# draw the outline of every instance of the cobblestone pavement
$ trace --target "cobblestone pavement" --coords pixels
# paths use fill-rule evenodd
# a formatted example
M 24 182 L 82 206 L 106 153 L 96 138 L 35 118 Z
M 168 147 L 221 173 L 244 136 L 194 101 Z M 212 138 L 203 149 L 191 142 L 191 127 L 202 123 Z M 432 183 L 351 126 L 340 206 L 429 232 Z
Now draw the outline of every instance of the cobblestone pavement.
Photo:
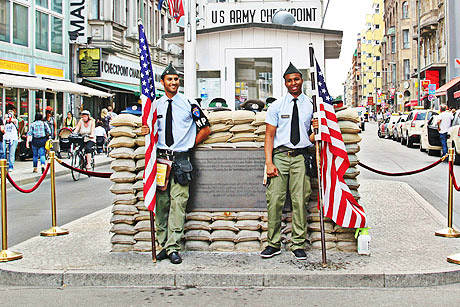
M 181 265 L 172 265 L 166 260 L 153 265 L 150 253 L 110 253 L 109 219 L 111 214 L 109 207 L 65 225 L 70 231 L 70 235 L 59 237 L 36 237 L 11 248 L 13 250 L 22 252 L 25 257 L 21 260 L 0 264 L 0 269 L 43 270 L 76 270 L 96 272 L 159 273 L 220 273 L 227 274 L 242 273 L 246 274 L 257 273 L 295 274 L 302 273 L 316 274 L 361 273 L 386 273 L 423 272 L 459 270 L 460 266 L 446 262 L 446 256 L 460 252 L 459 239 L 442 238 L 434 236 L 434 232 L 444 227 L 435 212 L 407 184 L 398 182 L 369 180 L 362 181 L 360 190 L 363 205 L 370 220 L 372 243 L 372 253 L 371 257 L 350 253 L 328 251 L 329 264 L 327 268 L 321 268 L 321 251 L 309 251 L 307 261 L 297 261 L 290 252 L 285 251 L 279 256 L 269 259 L 261 259 L 257 253 L 220 253 L 186 252 L 182 253 L 184 261 Z

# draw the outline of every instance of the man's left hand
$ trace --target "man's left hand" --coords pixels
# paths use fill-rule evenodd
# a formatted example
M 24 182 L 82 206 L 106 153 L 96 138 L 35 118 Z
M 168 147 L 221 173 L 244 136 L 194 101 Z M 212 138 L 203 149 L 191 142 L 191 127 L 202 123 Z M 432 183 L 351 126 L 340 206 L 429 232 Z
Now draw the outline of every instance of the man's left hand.
M 150 130 L 148 126 L 147 125 L 143 125 L 141 128 L 141 135 L 146 135 L 150 133 Z
M 319 122 L 317 118 L 313 118 L 312 121 L 312 125 L 314 129 L 318 129 L 319 127 Z

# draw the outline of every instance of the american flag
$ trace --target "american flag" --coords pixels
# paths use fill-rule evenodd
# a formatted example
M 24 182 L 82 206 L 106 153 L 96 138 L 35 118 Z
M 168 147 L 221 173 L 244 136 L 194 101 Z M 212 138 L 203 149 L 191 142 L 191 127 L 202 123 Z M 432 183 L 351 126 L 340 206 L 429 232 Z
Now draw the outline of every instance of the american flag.
M 156 191 L 157 183 L 156 179 L 157 169 L 157 162 L 156 153 L 158 137 L 157 111 L 155 97 L 154 76 L 154 72 L 152 68 L 151 59 L 148 44 L 142 23 L 140 21 L 139 26 L 139 39 L 140 57 L 141 79 L 141 99 L 143 108 L 142 109 L 142 124 L 149 127 L 150 132 L 145 139 L 145 145 L 146 149 L 145 154 L 145 167 L 143 181 L 143 185 L 144 203 L 149 211 L 154 211 L 156 200 Z
M 322 101 L 318 99 L 319 109 L 321 116 L 319 131 L 321 136 L 321 164 L 322 192 L 325 215 L 330 218 L 337 224 L 343 227 L 354 228 L 360 228 L 367 227 L 367 222 L 366 215 L 363 208 L 354 198 L 349 188 L 344 181 L 343 177 L 350 164 L 345 146 L 332 103 L 333 99 L 329 94 L 324 78 L 323 74 L 318 63 L 315 58 L 318 90 L 318 95 L 321 97 Z
M 168 0 L 168 7 L 170 16 L 176 19 L 176 22 L 179 22 L 181 16 L 184 16 L 184 10 L 182 0 Z M 161 10 L 164 0 L 160 0 L 158 3 L 158 10 Z

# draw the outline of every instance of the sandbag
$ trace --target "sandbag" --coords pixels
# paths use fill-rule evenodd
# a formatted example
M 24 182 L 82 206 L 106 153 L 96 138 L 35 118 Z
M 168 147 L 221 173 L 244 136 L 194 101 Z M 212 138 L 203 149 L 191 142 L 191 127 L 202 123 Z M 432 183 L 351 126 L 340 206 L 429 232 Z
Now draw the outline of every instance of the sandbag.
M 120 159 L 130 159 L 134 158 L 134 150 L 133 148 L 121 147 L 117 147 L 119 148 L 114 148 L 109 154 L 109 155 L 111 158 Z
M 281 232 L 281 234 L 286 234 L 292 232 L 292 223 L 288 223 L 288 224 L 285 225 L 287 226 L 282 227 Z
M 236 227 L 240 230 L 259 230 L 260 226 L 260 224 L 258 220 L 238 220 L 234 227 Z
M 349 167 L 346 171 L 346 172 L 344 175 L 345 180 L 347 178 L 356 178 L 360 173 L 360 171 L 354 167 Z
M 142 170 L 137 173 L 135 178 L 139 181 L 139 180 L 143 180 L 144 172 L 144 170 Z
M 233 135 L 232 133 L 228 132 L 219 132 L 217 133 L 212 134 L 202 143 L 206 144 L 221 143 L 227 142 Z
M 143 191 L 143 181 L 141 180 L 139 180 L 135 182 L 132 186 L 133 190 L 138 191 Z
M 133 236 L 129 235 L 125 235 L 115 234 L 111 237 L 111 243 L 114 244 L 135 244 L 135 240 L 134 240 Z
M 351 134 L 355 133 L 359 133 L 361 130 L 358 125 L 354 122 L 350 121 L 340 121 L 338 122 L 340 130 L 343 133 L 351 133 Z
M 254 132 L 256 128 L 253 126 L 249 124 L 236 124 L 238 125 L 234 125 L 229 131 L 233 133 L 251 132 Z
M 261 135 L 257 135 L 254 139 L 255 142 L 259 142 L 263 143 L 265 140 L 265 135 L 263 134 L 259 134 Z
M 334 224 L 334 232 L 337 233 L 352 233 L 354 234 L 356 230 L 355 228 L 348 228 L 340 226 L 336 224 L 335 226 Z
M 133 215 L 113 215 L 110 220 L 110 223 L 115 224 L 121 223 L 130 224 L 130 225 L 135 223 L 135 219 Z
M 250 241 L 240 242 L 235 245 L 235 251 L 240 252 L 256 252 L 260 251 L 260 241 L 256 240 L 258 241 Z
M 109 134 L 113 137 L 117 137 L 124 136 L 132 138 L 134 138 L 136 135 L 133 130 L 134 130 L 133 127 L 129 126 L 117 126 L 119 127 L 115 127 L 109 131 Z
M 311 232 L 308 237 L 309 242 L 311 243 L 322 240 L 321 239 L 321 232 Z M 336 240 L 336 236 L 333 234 L 329 233 L 325 233 L 325 240 L 328 241 L 335 242 Z
M 134 185 L 131 183 L 115 183 L 110 187 L 110 191 L 114 194 L 134 194 Z
M 206 241 L 189 240 L 185 242 L 185 250 L 190 251 L 201 251 L 206 252 L 210 251 L 210 243 Z
M 145 160 L 143 159 L 139 160 L 135 163 L 135 171 L 137 172 L 141 170 L 144 170 L 145 166 Z
M 357 201 L 361 198 L 359 192 L 357 190 L 351 189 L 351 192 L 353 196 Z
M 116 172 L 120 172 L 124 171 L 131 172 L 135 171 L 136 168 L 135 161 L 130 159 L 115 159 L 111 164 L 110 166 L 112 170 Z
M 135 145 L 140 146 L 145 146 L 145 136 L 138 136 L 134 139 L 135 141 Z
M 216 124 L 214 124 L 210 126 L 211 134 L 217 133 L 220 132 L 225 132 L 230 130 L 231 127 L 232 129 L 232 125 L 220 123 Z
M 111 140 L 108 146 L 112 148 L 126 147 L 131 148 L 136 146 L 135 139 L 129 137 L 123 136 L 121 137 L 116 137 Z
M 138 232 L 134 235 L 134 239 L 137 241 L 140 241 L 151 242 L 151 234 L 150 230 L 148 231 L 144 231 Z M 150 244 L 151 246 L 151 243 Z
M 317 231 L 317 232 L 321 231 L 320 224 L 319 222 L 308 223 L 308 230 L 313 232 Z M 326 233 L 332 233 L 334 229 L 334 224 L 330 222 L 325 222 L 324 224 L 324 228 Z
M 348 242 L 355 242 L 358 240 L 355 238 L 355 234 L 351 232 L 343 232 L 341 233 L 336 233 L 337 241 Z
M 344 178 L 345 182 L 350 189 L 358 189 L 360 185 L 357 179 L 352 179 Z
M 186 219 L 189 220 L 195 220 L 206 221 L 210 221 L 211 219 L 211 213 L 207 212 L 191 212 L 186 214 Z
M 237 133 L 233 135 L 234 136 L 227 141 L 231 143 L 241 142 L 245 142 L 254 141 L 254 140 L 256 137 L 257 136 L 253 133 L 244 132 L 242 133 Z
M 243 110 L 240 110 L 232 112 L 232 121 L 234 125 L 239 124 L 250 123 L 254 121 L 255 119 L 255 114 L 253 111 Z
M 319 210 L 316 212 L 309 212 L 307 216 L 307 220 L 309 223 L 312 222 L 320 222 L 320 219 Z M 324 217 L 324 221 L 327 222 L 332 222 L 332 219 L 328 218 L 329 217 Z
M 267 231 L 268 229 L 268 222 L 266 222 L 262 221 L 261 223 L 260 221 L 260 229 L 263 231 Z
M 211 239 L 211 235 L 209 231 L 205 230 L 190 230 L 185 233 L 185 238 L 187 241 L 192 240 L 206 241 L 210 241 Z
M 347 144 L 354 144 L 358 143 L 363 139 L 357 134 L 343 133 L 342 135 L 344 143 Z
M 260 232 L 258 231 L 245 230 L 241 230 L 238 234 L 236 240 L 236 242 L 242 242 L 260 240 Z
M 268 213 L 266 212 L 260 212 L 260 219 L 265 222 L 268 222 Z
M 259 220 L 264 214 L 261 212 L 249 212 L 241 211 L 236 214 L 236 219 L 239 220 Z
M 135 245 L 129 244 L 116 244 L 112 243 L 111 252 L 129 252 L 133 250 L 133 246 Z
M 120 205 L 118 204 L 113 206 L 111 211 L 113 214 L 122 215 L 134 215 L 138 213 L 138 209 L 133 205 Z
M 215 220 L 233 220 L 236 218 L 237 214 L 234 212 L 213 212 L 212 215 L 212 219 Z
M 144 199 L 143 190 L 139 191 L 136 193 L 136 198 L 140 201 L 144 201 Z
M 134 194 L 115 194 L 112 202 L 115 206 L 116 204 L 123 205 L 134 205 L 137 201 L 137 199 Z
M 119 224 L 113 224 L 110 230 L 111 233 L 126 235 L 132 235 L 136 234 L 136 232 L 138 231 L 134 230 L 134 226 L 132 225 L 121 223 L 117 223 Z
M 357 246 L 356 242 L 337 242 L 337 248 L 339 251 L 346 252 L 356 252 L 357 250 Z
M 226 124 L 232 121 L 232 111 L 218 111 L 216 112 L 211 112 L 208 117 L 208 120 L 211 125 L 213 124 L 222 123 Z
M 136 116 L 131 114 L 127 114 L 123 113 L 124 114 L 119 114 L 112 119 L 110 123 L 111 125 L 116 127 L 121 126 L 127 126 L 136 127 L 139 119 L 140 118 Z
M 336 112 L 336 116 L 338 121 L 350 121 L 355 123 L 359 123 L 360 122 L 360 118 L 358 112 L 355 110 L 351 108 L 347 108 L 343 110 L 341 110 Z
M 235 232 L 239 230 L 235 225 L 235 222 L 230 220 L 215 220 L 210 226 L 211 229 L 214 230 L 228 230 L 235 231 Z
M 137 160 L 142 159 L 146 158 L 145 157 L 145 146 L 143 146 L 136 148 L 136 150 L 134 152 L 133 158 Z
M 260 237 L 260 241 L 262 242 L 266 242 L 267 240 L 267 236 L 268 232 L 266 231 L 262 231 Z
M 144 201 L 138 201 L 135 205 L 138 210 L 142 210 L 145 211 L 148 209 L 145 206 Z
M 255 118 L 253 122 L 251 124 L 254 126 L 259 126 L 263 125 L 265 126 L 266 111 L 261 111 L 263 112 L 258 112 L 255 114 Z
M 210 223 L 206 221 L 188 220 L 184 225 L 184 229 L 187 230 L 204 230 L 211 231 Z
M 349 154 L 348 156 L 350 164 L 350 167 L 352 167 L 356 166 L 359 162 L 359 161 L 358 157 L 354 154 Z
M 139 241 L 138 241 L 134 244 L 133 249 L 133 251 L 138 252 L 151 252 L 152 248 L 152 246 L 151 242 Z
M 211 241 L 233 241 L 231 242 L 235 241 L 236 237 L 236 236 L 235 232 L 228 230 L 216 230 L 211 233 Z
M 235 243 L 234 242 L 226 241 L 215 241 L 210 244 L 209 249 L 214 252 L 229 252 L 234 251 L 235 247 Z
M 266 125 L 262 125 L 258 127 L 254 132 L 255 134 L 260 135 L 264 135 L 266 132 Z
M 139 211 L 139 209 L 137 214 L 135 214 L 135 220 L 138 221 L 146 220 L 150 220 L 150 213 L 147 211 L 143 210 Z
M 337 243 L 335 242 L 330 241 L 326 241 L 326 248 L 327 250 L 334 249 L 337 247 Z M 322 248 L 321 241 L 316 241 L 312 243 L 311 246 L 312 249 L 320 249 Z
M 140 221 L 136 223 L 135 228 L 136 231 L 140 232 L 144 231 L 145 232 L 150 232 L 151 230 L 150 224 L 150 220 L 143 220 L 145 221 Z
M 136 128 L 133 130 L 133 132 L 136 136 L 140 136 L 144 135 L 142 131 L 142 128 L 140 127 Z
M 345 144 L 346 148 L 347 154 L 355 154 L 359 152 L 360 150 L 360 146 L 357 144 Z

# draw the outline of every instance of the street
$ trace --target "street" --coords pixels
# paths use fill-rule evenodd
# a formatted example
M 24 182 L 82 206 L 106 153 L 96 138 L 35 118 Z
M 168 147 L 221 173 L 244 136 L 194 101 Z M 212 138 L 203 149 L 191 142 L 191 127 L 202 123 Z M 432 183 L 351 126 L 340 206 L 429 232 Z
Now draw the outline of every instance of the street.
M 35 236 L 39 235 L 40 231 L 47 229 L 51 227 L 51 211 L 50 188 L 50 180 L 46 179 L 37 190 L 28 194 L 21 193 L 12 188 L 7 189 L 8 223 L 8 244 L 10 247 Z M 99 210 L 110 205 L 112 196 L 109 190 L 112 183 L 109 179 L 99 178 L 89 178 L 85 175 L 81 175 L 80 180 L 75 182 L 70 175 L 56 177 L 57 224 L 60 226 Z M 96 171 L 103 172 L 111 172 L 108 165 L 96 169 Z M 25 188 L 31 188 L 34 184 L 29 184 L 22 187 Z
M 428 156 L 427 153 L 420 152 L 419 148 L 409 148 L 397 142 L 390 139 L 382 139 L 377 136 L 377 124 L 374 122 L 366 122 L 366 126 L 365 131 L 360 134 L 363 139 L 360 144 L 361 150 L 357 155 L 361 162 L 376 169 L 388 172 L 400 172 L 414 170 L 424 167 L 438 160 L 440 157 L 432 156 Z M 383 180 L 402 181 L 407 183 L 414 189 L 437 210 L 445 216 L 447 216 L 448 168 L 448 163 L 441 163 L 441 164 L 425 172 L 409 176 L 391 177 L 376 174 L 358 166 L 361 173 L 358 178 L 365 179 L 376 179 Z M 460 225 L 460 195 L 454 190 L 454 213 L 453 222 L 456 226 Z M 455 173 L 460 175 L 460 166 L 454 166 Z

